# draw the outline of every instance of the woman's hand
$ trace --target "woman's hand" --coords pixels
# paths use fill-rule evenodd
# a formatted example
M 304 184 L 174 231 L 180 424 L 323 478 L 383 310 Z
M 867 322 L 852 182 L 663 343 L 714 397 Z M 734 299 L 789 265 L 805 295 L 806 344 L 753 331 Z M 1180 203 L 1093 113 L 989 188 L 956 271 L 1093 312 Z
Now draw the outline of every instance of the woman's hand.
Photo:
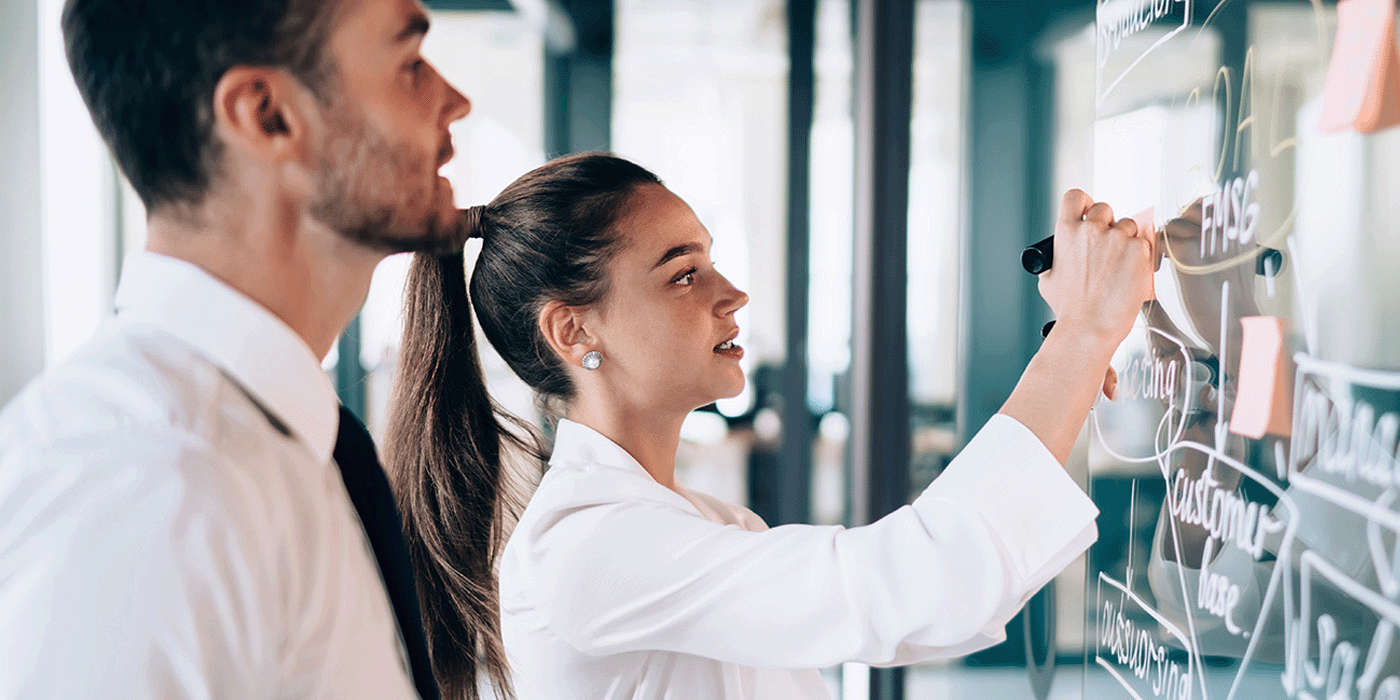
M 1153 270 L 1155 266 L 1154 232 L 1140 230 L 1132 219 L 1115 220 L 1111 207 L 1105 203 L 1095 203 L 1083 190 L 1071 189 L 1063 198 L 1054 238 L 1054 259 L 1052 268 L 1039 276 L 1039 291 L 1057 316 L 1056 329 L 1070 325 L 1115 347 L 1130 331 L 1144 302 L 1153 298 Z
M 1137 224 L 1130 219 L 1117 222 L 1107 204 L 1095 204 L 1083 191 L 1071 190 L 1065 196 L 1055 234 L 1053 266 L 1040 276 L 1040 291 L 1057 315 L 1056 324 L 1000 412 L 1014 418 L 1031 430 L 1063 465 L 1101 386 L 1111 397 L 1117 380 L 1108 365 L 1113 353 L 1131 329 L 1142 304 L 1153 296 L 1152 277 L 1155 259 L 1151 232 L 1138 233 Z

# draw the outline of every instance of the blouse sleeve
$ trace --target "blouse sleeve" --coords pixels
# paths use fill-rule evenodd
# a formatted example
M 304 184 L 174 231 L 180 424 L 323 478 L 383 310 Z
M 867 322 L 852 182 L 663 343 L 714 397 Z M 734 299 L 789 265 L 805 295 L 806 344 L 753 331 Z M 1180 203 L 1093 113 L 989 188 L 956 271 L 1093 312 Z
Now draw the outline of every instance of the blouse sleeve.
M 521 582 L 552 631 L 582 652 L 599 655 L 642 650 L 675 651 L 744 665 L 775 668 L 825 667 L 850 660 L 889 666 L 966 653 L 1002 640 L 1002 628 L 1027 598 L 1095 541 L 1097 509 L 1029 429 L 1008 416 L 995 416 L 914 503 L 864 527 L 788 525 L 757 533 L 709 522 L 679 504 L 643 498 L 559 508 L 529 524 L 530 562 Z

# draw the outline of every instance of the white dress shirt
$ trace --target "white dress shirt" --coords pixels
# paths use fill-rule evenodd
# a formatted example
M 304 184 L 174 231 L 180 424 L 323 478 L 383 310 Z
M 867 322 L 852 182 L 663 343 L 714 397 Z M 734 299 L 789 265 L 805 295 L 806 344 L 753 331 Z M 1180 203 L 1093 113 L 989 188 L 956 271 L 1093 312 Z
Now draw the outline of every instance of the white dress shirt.
M 854 660 L 884 667 L 964 654 L 1003 640 L 1003 626 L 1034 592 L 1095 541 L 1097 509 L 1037 438 L 1015 419 L 996 415 L 917 501 L 866 527 L 787 525 L 769 529 L 751 511 L 696 493 L 662 487 L 624 450 L 586 425 L 561 420 L 550 466 L 505 548 L 500 568 L 503 636 L 520 700 L 599 699 L 791 700 L 829 697 L 815 669 Z
M 298 335 L 267 310 L 190 263 L 144 252 L 128 260 L 117 296 L 118 313 L 74 356 L 41 375 L 0 414 L 0 700 L 71 699 L 404 699 L 416 697 L 403 660 L 396 623 L 366 539 L 331 456 L 338 425 L 337 398 L 315 355 Z

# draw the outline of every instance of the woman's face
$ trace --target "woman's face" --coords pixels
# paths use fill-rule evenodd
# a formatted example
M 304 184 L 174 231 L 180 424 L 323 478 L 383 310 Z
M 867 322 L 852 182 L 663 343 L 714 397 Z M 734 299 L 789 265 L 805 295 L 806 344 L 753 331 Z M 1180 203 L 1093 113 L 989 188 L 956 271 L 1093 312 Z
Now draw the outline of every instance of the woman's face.
M 747 294 L 736 289 L 711 263 L 711 236 L 686 203 L 662 186 L 644 185 L 633 196 L 628 213 L 617 223 L 623 246 L 609 263 L 609 292 L 596 309 L 595 328 L 604 365 L 598 373 L 612 394 L 638 408 L 687 411 L 739 393 L 745 381 L 739 363 L 744 349 L 733 343 L 739 331 L 733 315 L 748 302 Z

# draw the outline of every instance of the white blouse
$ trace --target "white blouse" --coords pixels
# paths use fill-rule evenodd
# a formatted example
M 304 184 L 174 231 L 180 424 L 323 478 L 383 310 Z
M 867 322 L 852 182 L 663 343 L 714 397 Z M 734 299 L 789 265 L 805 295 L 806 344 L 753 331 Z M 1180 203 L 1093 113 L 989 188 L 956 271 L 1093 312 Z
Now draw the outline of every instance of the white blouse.
M 520 699 L 795 700 L 829 697 L 816 669 L 852 660 L 886 667 L 966 654 L 1002 641 L 1004 625 L 1030 596 L 1095 541 L 1097 509 L 1030 430 L 1008 416 L 994 416 L 937 480 L 913 503 L 865 527 L 787 525 L 769 529 L 752 512 L 682 488 L 683 496 L 660 485 L 623 449 L 586 425 L 561 420 L 551 464 L 506 546 L 500 567 L 503 637 Z

